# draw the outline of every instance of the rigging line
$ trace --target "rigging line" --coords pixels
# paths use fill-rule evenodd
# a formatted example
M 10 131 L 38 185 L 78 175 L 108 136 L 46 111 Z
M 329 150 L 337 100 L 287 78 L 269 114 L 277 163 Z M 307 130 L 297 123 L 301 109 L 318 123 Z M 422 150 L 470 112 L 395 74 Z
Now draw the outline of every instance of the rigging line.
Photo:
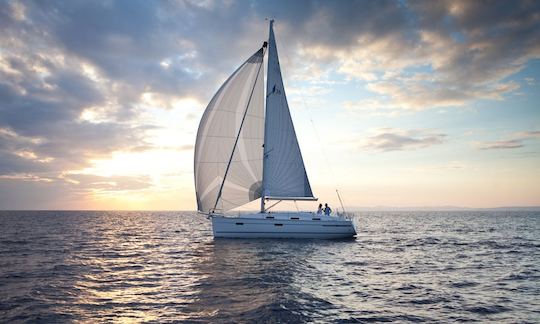
M 337 196 L 344 212 L 345 212 L 345 208 L 340 195 L 338 191 L 338 185 L 336 181 L 337 178 L 329 161 L 327 152 L 326 147 L 322 141 L 316 126 L 314 122 L 311 114 L 311 110 L 306 103 L 306 100 L 301 87 L 298 92 L 299 92 L 304 110 L 307 114 L 316 137 L 318 143 L 322 152 L 323 157 L 326 167 L 330 174 L 333 181 L 334 188 L 336 191 Z M 285 54 L 285 57 L 289 64 L 293 64 L 286 50 L 281 52 Z M 286 49 L 288 47 L 284 39 L 280 36 L 276 36 Z
M 266 213 L 266 211 L 271 209 L 273 207 L 282 202 L 282 200 L 278 200 L 277 202 L 273 204 L 269 207 L 265 208 L 264 212 L 265 211 Z
M 299 92 L 304 110 L 307 114 L 317 139 L 317 141 L 321 148 L 326 166 L 329 171 L 331 176 L 334 181 L 334 187 L 337 191 L 337 184 L 335 181 L 336 177 L 328 159 L 328 156 L 326 151 L 326 147 L 323 143 L 313 120 L 310 110 L 307 105 L 303 91 L 302 91 L 300 87 Z M 289 64 L 293 63 L 286 51 L 282 50 L 282 54 L 283 52 Z M 283 38 L 279 36 L 277 36 L 282 44 L 283 44 L 286 49 L 287 47 Z
M 266 49 L 263 46 L 263 51 L 262 55 L 261 62 L 257 71 L 257 75 L 256 75 L 254 84 L 251 90 L 250 96 L 247 103 L 238 132 L 228 163 L 224 174 L 223 178 L 214 207 L 214 211 L 216 209 L 220 198 L 221 198 L 222 192 L 227 175 L 236 149 L 237 145 L 243 126 L 247 113 L 255 88 L 257 84 L 258 77 L 260 73 L 261 67 L 263 66 Z

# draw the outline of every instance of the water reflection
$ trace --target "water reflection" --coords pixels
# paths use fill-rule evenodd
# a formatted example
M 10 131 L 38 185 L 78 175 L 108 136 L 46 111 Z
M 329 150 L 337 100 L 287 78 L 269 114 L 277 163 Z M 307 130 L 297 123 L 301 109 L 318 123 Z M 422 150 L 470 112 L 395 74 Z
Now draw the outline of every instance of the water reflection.
M 306 264 L 306 260 L 315 251 L 312 244 L 296 240 L 247 240 L 219 239 L 212 242 L 208 251 L 208 258 L 196 266 L 198 273 L 203 276 L 197 283 L 198 291 L 190 308 L 191 315 L 190 319 L 194 320 L 253 321 L 264 317 L 267 321 L 293 320 L 305 320 L 305 316 L 296 306 L 295 296 L 299 294 L 299 289 L 295 284 L 295 276 L 301 273 Z
M 540 276 L 540 214 L 409 213 L 397 214 L 388 213 L 367 215 L 361 218 L 360 235 L 356 241 L 254 240 L 212 240 L 209 221 L 192 213 L 119 212 L 1 212 L 0 217 L 0 316 L 4 322 L 125 321 L 168 322 L 172 321 L 279 322 L 346 321 L 486 321 L 535 322 L 539 305 L 534 298 L 538 293 L 537 283 Z

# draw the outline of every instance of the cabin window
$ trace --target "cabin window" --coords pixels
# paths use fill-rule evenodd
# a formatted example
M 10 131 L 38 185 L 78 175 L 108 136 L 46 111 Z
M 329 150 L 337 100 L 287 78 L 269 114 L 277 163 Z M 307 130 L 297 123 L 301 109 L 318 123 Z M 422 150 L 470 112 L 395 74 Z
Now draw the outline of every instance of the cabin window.
M 274 219 L 274 216 L 266 216 L 266 219 Z
M 276 223 L 273 225 L 278 226 L 282 226 L 284 225 L 280 223 Z
M 236 222 L 236 225 L 244 225 L 244 223 L 242 222 Z
M 319 218 L 312 218 L 312 220 L 322 220 Z
M 299 220 L 299 218 L 297 217 L 292 217 L 289 219 L 294 220 Z

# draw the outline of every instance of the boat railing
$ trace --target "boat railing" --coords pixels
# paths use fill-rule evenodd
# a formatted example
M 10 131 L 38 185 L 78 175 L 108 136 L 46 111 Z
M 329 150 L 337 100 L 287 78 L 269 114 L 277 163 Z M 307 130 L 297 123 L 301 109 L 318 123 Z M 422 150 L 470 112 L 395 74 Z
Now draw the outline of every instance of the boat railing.
M 351 212 L 347 212 L 341 211 L 343 212 L 338 211 L 337 214 L 338 216 L 349 220 L 353 220 L 355 214 Z
M 272 211 L 266 213 L 269 214 L 278 216 L 279 215 L 296 214 L 300 213 L 301 214 L 310 214 L 314 216 L 317 216 L 316 212 L 310 211 L 302 211 L 298 212 L 292 211 Z M 349 220 L 354 220 L 356 214 L 352 212 L 348 212 L 338 211 L 334 214 L 333 212 L 330 216 L 332 217 L 336 217 L 343 218 Z M 248 215 L 252 215 L 254 211 L 237 211 L 235 214 L 240 217 L 243 216 Z

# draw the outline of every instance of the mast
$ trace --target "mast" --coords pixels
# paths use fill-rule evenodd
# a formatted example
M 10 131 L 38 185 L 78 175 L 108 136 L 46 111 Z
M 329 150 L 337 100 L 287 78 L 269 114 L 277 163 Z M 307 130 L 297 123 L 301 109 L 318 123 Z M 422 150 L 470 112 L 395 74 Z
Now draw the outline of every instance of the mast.
M 267 157 L 268 157 L 268 153 L 266 145 L 265 146 L 268 133 L 267 127 L 268 105 L 268 82 L 267 84 L 267 93 L 265 109 L 264 135 L 263 140 L 263 173 L 261 191 L 261 213 L 265 213 L 265 207 L 266 185 L 266 166 L 265 168 Z M 274 39 L 273 34 L 273 27 L 274 19 L 270 19 L 269 24 L 268 52 L 269 54 L 267 65 L 267 72 L 270 67 L 270 56 L 272 52 L 270 48 L 276 46 L 273 42 Z

